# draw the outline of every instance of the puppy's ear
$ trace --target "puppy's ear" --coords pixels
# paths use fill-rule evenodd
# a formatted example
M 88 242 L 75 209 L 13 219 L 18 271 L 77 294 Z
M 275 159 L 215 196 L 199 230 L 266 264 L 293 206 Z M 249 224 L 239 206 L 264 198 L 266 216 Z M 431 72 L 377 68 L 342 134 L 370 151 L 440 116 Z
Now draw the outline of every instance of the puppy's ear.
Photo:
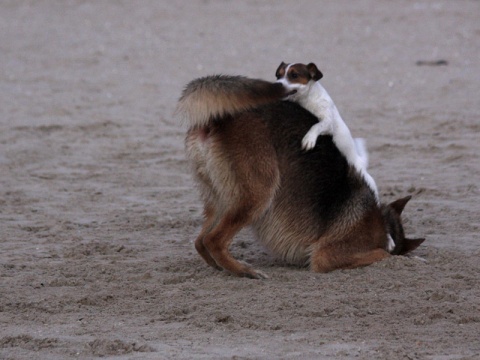
M 287 64 L 282 61 L 278 68 L 277 69 L 275 75 L 277 79 L 281 78 L 282 77 L 285 75 L 285 70 L 287 66 Z
M 307 70 L 308 70 L 310 75 L 314 81 L 317 81 L 319 80 L 324 76 L 314 63 L 309 63 L 307 66 Z

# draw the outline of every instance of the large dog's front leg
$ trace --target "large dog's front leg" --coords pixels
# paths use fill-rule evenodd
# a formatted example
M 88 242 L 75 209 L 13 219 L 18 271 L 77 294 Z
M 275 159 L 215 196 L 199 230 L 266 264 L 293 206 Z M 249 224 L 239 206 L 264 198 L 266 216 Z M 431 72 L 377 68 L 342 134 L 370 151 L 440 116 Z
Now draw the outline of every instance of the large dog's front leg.
M 359 267 L 367 266 L 391 256 L 388 252 L 380 248 L 353 253 L 349 253 L 349 249 L 342 248 L 342 246 L 331 245 L 327 247 L 318 249 L 312 253 L 310 267 L 312 271 L 324 273 L 339 269 L 351 269 Z

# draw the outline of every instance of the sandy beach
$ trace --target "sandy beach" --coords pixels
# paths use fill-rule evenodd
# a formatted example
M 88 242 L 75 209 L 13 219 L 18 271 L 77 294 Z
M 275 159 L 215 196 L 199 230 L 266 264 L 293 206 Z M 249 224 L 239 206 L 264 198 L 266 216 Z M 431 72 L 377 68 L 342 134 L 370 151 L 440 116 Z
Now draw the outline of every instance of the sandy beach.
M 198 0 L 190 1 L 1 1 L 0 13 L 0 359 L 376 359 L 412 359 L 471 360 L 480 358 L 480 4 L 474 0 L 245 1 Z M 320 274 L 279 262 L 256 242 L 249 229 L 242 230 L 232 245 L 232 253 L 270 276 L 266 281 L 239 278 L 211 269 L 196 253 L 193 242 L 202 225 L 202 206 L 185 158 L 183 141 L 186 129 L 172 112 L 186 82 L 210 74 L 244 75 L 273 81 L 279 62 L 315 62 L 324 75 L 323 81 L 354 137 L 366 138 L 370 157 L 370 174 L 374 177 L 384 203 L 408 195 L 414 196 L 403 213 L 407 236 L 427 239 L 410 257 L 394 257 L 365 268 Z

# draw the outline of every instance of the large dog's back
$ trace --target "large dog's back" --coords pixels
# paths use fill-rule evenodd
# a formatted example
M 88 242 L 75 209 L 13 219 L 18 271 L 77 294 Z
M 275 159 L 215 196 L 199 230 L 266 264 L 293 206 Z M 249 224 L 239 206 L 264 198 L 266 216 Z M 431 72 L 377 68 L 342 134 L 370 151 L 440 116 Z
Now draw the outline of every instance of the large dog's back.
M 251 119 L 257 117 L 266 122 L 269 133 L 264 136 L 274 145 L 276 152 L 276 161 L 280 176 L 280 185 L 269 208 L 262 217 L 255 222 L 254 227 L 261 241 L 290 263 L 307 263 L 313 245 L 325 244 L 351 229 L 367 211 L 377 211 L 374 194 L 360 175 L 347 162 L 345 158 L 335 146 L 331 136 L 322 136 L 318 138 L 315 148 L 308 152 L 301 150 L 301 140 L 310 127 L 318 121 L 316 117 L 293 102 L 277 102 L 243 114 Z M 369 238 L 364 247 L 369 248 L 373 241 Z M 252 153 L 257 153 L 258 149 L 251 149 Z M 361 241 L 356 245 L 362 247 Z

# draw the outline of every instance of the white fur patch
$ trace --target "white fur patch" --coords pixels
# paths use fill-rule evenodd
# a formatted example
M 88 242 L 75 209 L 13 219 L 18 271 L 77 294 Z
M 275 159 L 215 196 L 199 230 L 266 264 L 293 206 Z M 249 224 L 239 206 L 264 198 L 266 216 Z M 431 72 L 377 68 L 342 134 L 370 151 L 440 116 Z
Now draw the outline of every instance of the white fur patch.
M 393 239 L 389 233 L 387 236 L 388 238 L 387 250 L 390 254 L 394 249 L 395 247 L 395 243 Z
M 366 146 L 366 142 L 364 138 L 354 138 L 354 141 L 357 152 L 363 163 L 363 167 L 367 170 L 369 162 L 368 152 Z
M 416 260 L 418 260 L 422 262 L 427 263 L 428 261 L 424 258 L 417 256 L 413 256 L 412 258 Z

